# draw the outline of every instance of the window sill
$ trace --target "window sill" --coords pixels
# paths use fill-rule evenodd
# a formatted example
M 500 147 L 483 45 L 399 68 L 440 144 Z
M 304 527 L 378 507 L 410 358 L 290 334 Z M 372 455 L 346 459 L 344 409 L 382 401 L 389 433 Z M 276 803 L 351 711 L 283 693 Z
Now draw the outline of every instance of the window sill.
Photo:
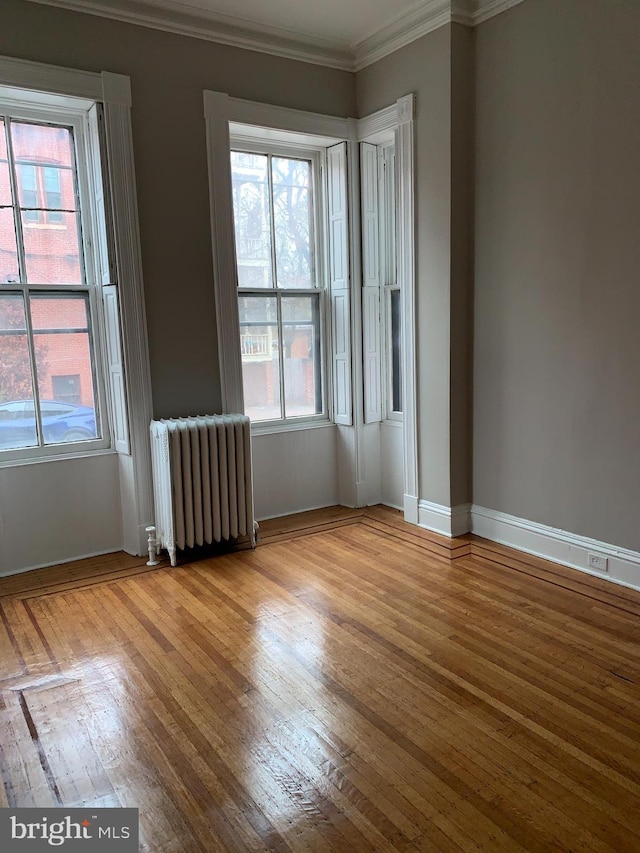
M 266 423 L 251 423 L 251 429 L 252 436 L 275 434 L 315 429 L 335 427 L 335 423 L 327 419 L 322 420 L 304 421 L 283 424 L 282 422 L 274 424 Z
M 53 453 L 48 455 L 30 456 L 14 456 L 11 458 L 3 458 L 0 455 L 0 469 L 5 468 L 52 462 L 72 461 L 83 458 L 100 456 L 115 455 L 117 450 L 108 446 L 107 448 L 85 449 L 63 453 Z

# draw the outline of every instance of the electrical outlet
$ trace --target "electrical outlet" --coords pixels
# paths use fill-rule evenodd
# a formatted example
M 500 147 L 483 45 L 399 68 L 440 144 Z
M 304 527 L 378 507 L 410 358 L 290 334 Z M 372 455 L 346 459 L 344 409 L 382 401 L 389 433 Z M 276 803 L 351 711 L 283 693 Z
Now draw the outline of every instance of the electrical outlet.
M 594 553 L 588 553 L 588 565 L 590 569 L 601 572 L 608 572 L 608 558 L 602 555 Z

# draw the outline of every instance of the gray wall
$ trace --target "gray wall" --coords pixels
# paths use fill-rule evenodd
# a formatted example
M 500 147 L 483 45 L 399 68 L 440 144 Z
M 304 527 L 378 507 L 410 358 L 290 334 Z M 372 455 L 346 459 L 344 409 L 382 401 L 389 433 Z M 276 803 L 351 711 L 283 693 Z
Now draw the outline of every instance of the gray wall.
M 453 25 L 452 29 L 451 56 L 451 312 L 450 320 L 451 336 L 451 507 L 470 502 L 472 491 L 472 374 L 474 237 L 475 79 L 475 31 L 466 27 Z
M 474 462 L 474 503 L 636 550 L 640 549 L 640 164 L 640 8 L 636 0 L 528 0 L 477 29 L 477 117 Z
M 472 231 L 470 226 L 472 193 L 473 131 L 473 33 L 455 24 L 438 29 L 359 72 L 356 79 L 359 116 L 363 116 L 388 105 L 409 91 L 416 94 L 415 151 L 416 183 L 416 247 L 418 419 L 420 498 L 447 506 L 470 501 L 470 328 Z M 458 348 L 452 357 L 452 343 Z
M 20 0 L 0 0 L 0 54 L 91 71 L 107 70 L 131 76 L 133 95 L 133 130 L 155 415 L 159 417 L 220 409 L 220 396 L 209 227 L 208 185 L 202 93 L 204 89 L 223 91 L 237 97 L 341 116 L 355 115 L 355 90 L 353 74 L 252 52 Z
M 441 28 L 355 75 L 344 73 L 18 0 L 2 0 L 0 7 L 0 54 L 73 67 L 121 72 L 132 77 L 134 134 L 155 412 L 159 416 L 219 408 L 202 91 L 205 87 L 241 97 L 344 116 L 357 114 L 365 115 L 412 91 L 416 93 L 418 363 L 421 497 L 447 506 L 469 499 L 469 345 L 474 336 L 473 500 L 477 504 L 637 550 L 640 546 L 640 349 L 637 330 L 640 313 L 640 4 L 633 0 L 527 0 L 470 32 L 457 26 Z M 475 314 L 473 336 L 468 320 L 475 240 Z M 473 208 L 474 132 L 475 136 L 475 235 L 469 229 Z
M 420 497 L 444 505 L 449 505 L 449 310 L 450 302 L 449 279 L 450 257 L 450 26 L 440 28 L 359 72 L 356 78 L 358 112 L 361 117 L 393 103 L 400 97 L 413 91 L 416 97 L 415 134 L 416 216 L 416 254 L 418 426 Z

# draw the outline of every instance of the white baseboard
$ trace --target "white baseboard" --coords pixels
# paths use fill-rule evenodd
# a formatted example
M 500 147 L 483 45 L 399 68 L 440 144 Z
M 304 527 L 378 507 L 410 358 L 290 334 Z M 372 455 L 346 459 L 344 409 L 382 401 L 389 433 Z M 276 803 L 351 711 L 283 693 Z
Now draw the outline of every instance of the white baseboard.
M 413 495 L 404 494 L 403 498 L 404 514 L 404 518 L 408 523 L 419 524 L 419 505 L 417 497 Z
M 640 553 L 517 517 L 473 504 L 471 508 L 471 531 L 479 536 L 510 547 L 587 573 L 625 586 L 640 590 Z M 597 571 L 589 567 L 589 554 L 596 554 L 608 559 L 608 572 Z
M 51 562 L 42 563 L 31 566 L 20 567 L 6 570 L 0 568 L 0 578 L 9 577 L 14 575 L 21 574 L 45 568 L 53 568 L 64 563 L 68 563 L 115 553 L 124 549 L 120 548 L 112 549 L 71 556 Z M 131 555 L 135 557 L 140 555 Z
M 470 529 L 470 504 L 464 504 L 453 507 L 449 507 L 422 500 L 418 504 L 418 524 L 422 527 L 450 538 L 466 534 Z
M 338 505 L 336 501 L 328 504 L 324 503 L 308 506 L 304 506 L 300 508 L 293 508 L 279 513 L 268 515 L 262 515 L 258 518 L 256 516 L 256 521 L 261 522 L 286 517 L 290 515 L 322 509 Z M 349 504 L 338 504 L 349 508 L 356 508 Z

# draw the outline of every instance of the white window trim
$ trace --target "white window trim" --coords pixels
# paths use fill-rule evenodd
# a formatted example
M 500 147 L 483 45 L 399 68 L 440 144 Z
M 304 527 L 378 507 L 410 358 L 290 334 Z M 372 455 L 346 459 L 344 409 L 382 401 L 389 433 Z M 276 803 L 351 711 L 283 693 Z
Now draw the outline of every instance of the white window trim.
M 362 274 L 363 379 L 364 405 L 364 424 L 373 424 L 381 421 L 383 404 L 381 338 L 381 306 L 380 302 L 381 276 L 380 192 L 378 147 L 365 142 L 360 142 L 360 155 Z
M 359 120 L 357 128 L 358 140 L 378 144 L 388 140 L 391 133 L 395 139 L 397 174 L 397 184 L 396 188 L 398 203 L 396 214 L 397 243 L 396 254 L 398 281 L 401 285 L 402 325 L 402 378 L 404 469 L 404 518 L 414 524 L 418 524 L 418 499 L 419 491 L 418 468 L 417 391 L 415 293 L 414 186 L 414 94 L 408 94 L 386 108 Z
M 152 417 L 151 385 L 143 284 L 131 121 L 131 86 L 127 76 L 104 71 L 100 73 L 82 71 L 0 56 L 0 85 L 69 97 L 83 98 L 104 104 L 106 145 L 108 154 L 116 269 L 121 312 L 121 331 L 129 424 L 129 453 L 119 451 L 123 531 L 123 548 L 131 553 L 142 554 L 146 552 L 146 527 L 153 520 L 153 501 L 149 438 L 149 424 Z
M 392 344 L 391 329 L 391 292 L 402 290 L 397 272 L 397 263 L 395 255 L 397 236 L 397 230 L 395 220 L 395 200 L 396 174 L 390 179 L 388 169 L 390 152 L 392 152 L 392 161 L 395 170 L 395 138 L 392 137 L 377 145 L 380 173 L 378 177 L 379 185 L 379 206 L 380 284 L 381 342 L 382 383 L 384 383 L 382 420 L 403 423 L 403 412 L 393 410 Z M 393 240 L 393 245 L 395 268 L 395 274 L 390 281 L 390 257 L 389 248 Z
M 237 299 L 237 281 L 230 163 L 230 122 L 235 135 L 255 135 L 255 131 L 240 129 L 239 124 L 266 129 L 266 136 L 281 143 L 277 131 L 317 137 L 319 148 L 348 138 L 349 120 L 232 98 L 228 94 L 204 90 L 204 111 L 207 133 L 214 281 L 222 402 L 223 412 L 244 412 L 241 354 L 239 345 L 240 335 Z M 268 422 L 264 427 L 256 425 L 258 429 L 272 432 L 292 428 Z M 294 140 L 297 145 L 301 139 Z

